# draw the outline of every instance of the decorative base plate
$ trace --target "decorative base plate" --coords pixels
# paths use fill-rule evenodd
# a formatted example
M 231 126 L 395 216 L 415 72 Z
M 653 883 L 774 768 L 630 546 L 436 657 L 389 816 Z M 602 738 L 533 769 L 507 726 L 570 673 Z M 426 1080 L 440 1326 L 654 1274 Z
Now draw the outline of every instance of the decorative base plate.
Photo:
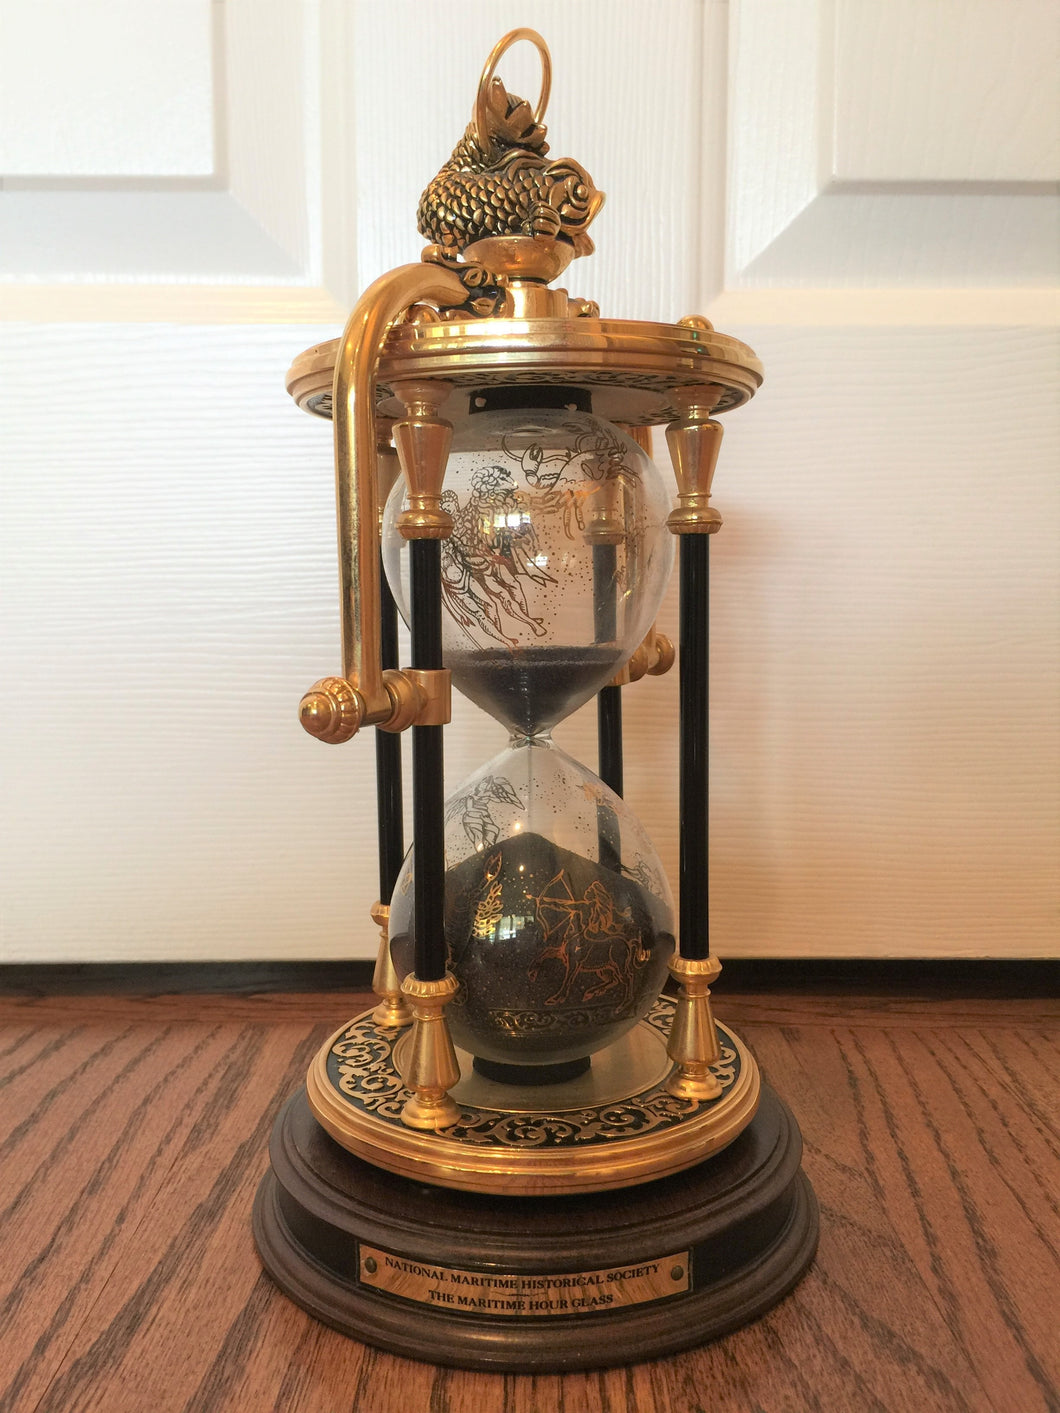
M 339 1148 L 313 1119 L 303 1093 L 294 1097 L 276 1120 L 271 1147 L 272 1169 L 263 1180 L 254 1205 L 254 1235 L 264 1266 L 285 1293 L 316 1317 L 349 1335 L 410 1358 L 491 1371 L 554 1372 L 627 1363 L 669 1354 L 720 1336 L 762 1315 L 794 1286 L 812 1262 L 817 1240 L 817 1204 L 800 1168 L 801 1138 L 790 1112 L 765 1086 L 757 1114 L 736 1140 L 715 1157 L 682 1173 L 629 1190 L 565 1197 L 490 1197 L 432 1187 L 389 1174 Z
M 368 1011 L 330 1038 L 313 1061 L 307 1080 L 308 1101 L 315 1117 L 337 1143 L 375 1165 L 411 1178 L 452 1188 L 507 1195 L 570 1194 L 615 1189 L 654 1180 L 695 1165 L 732 1142 L 752 1120 L 759 1100 L 760 1080 L 756 1062 L 730 1030 L 718 1025 L 721 1059 L 712 1069 L 723 1087 L 719 1098 L 707 1101 L 676 1099 L 663 1086 L 670 1068 L 665 1047 L 676 1002 L 661 995 L 646 1019 L 609 1049 L 594 1057 L 590 1073 L 561 1084 L 518 1087 L 490 1081 L 472 1071 L 471 1056 L 459 1053 L 462 1080 L 451 1092 L 462 1110 L 458 1124 L 439 1132 L 420 1132 L 403 1126 L 399 1115 L 408 1095 L 401 1076 L 401 1059 L 408 1032 L 380 1027 Z

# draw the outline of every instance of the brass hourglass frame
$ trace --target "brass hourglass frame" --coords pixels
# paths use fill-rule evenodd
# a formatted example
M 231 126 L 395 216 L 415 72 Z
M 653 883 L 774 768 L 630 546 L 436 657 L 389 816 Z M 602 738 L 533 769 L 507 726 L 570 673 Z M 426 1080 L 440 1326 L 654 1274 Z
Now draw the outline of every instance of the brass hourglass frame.
M 710 985 L 720 969 L 708 945 L 707 870 L 708 544 L 721 523 L 709 496 L 722 431 L 715 415 L 749 400 L 762 380 L 754 353 L 696 316 L 671 325 L 601 318 L 596 305 L 549 286 L 575 256 L 592 251 L 587 229 L 604 199 L 579 162 L 548 159 L 542 118 L 551 74 L 546 46 L 532 30 L 509 33 L 489 55 L 466 132 L 419 202 L 424 258 L 380 278 L 360 300 L 342 337 L 296 358 L 287 385 L 300 407 L 334 421 L 343 645 L 342 675 L 321 680 L 302 701 L 302 724 L 324 741 L 339 742 L 375 725 L 380 839 L 378 1004 L 331 1036 L 276 1119 L 252 1223 L 263 1266 L 289 1297 L 335 1329 L 406 1356 L 498 1372 L 552 1373 L 659 1357 L 724 1334 L 761 1315 L 791 1290 L 813 1260 L 819 1223 L 795 1121 L 737 1038 L 711 1016 Z M 632 883 L 651 871 L 650 842 L 622 804 L 621 694 L 644 673 L 666 671 L 675 651 L 653 628 L 617 671 L 651 618 L 671 556 L 666 525 L 680 543 L 680 911 L 677 955 L 667 888 Z M 442 628 L 456 681 L 509 725 L 517 720 L 526 796 L 483 854 L 453 802 L 446 873 L 441 761 L 451 699 Z M 513 600 L 527 632 L 471 634 L 464 616 L 481 581 L 456 572 L 469 546 L 507 582 L 518 560 L 508 542 L 548 565 L 547 587 Z M 598 692 L 600 780 L 535 734 L 532 727 L 618 671 Z M 531 41 L 542 56 L 542 92 L 534 107 L 506 91 L 495 70 L 509 44 Z M 559 862 L 584 896 L 559 897 L 566 961 L 552 956 L 539 884 Z M 399 668 L 396 606 L 380 564 L 383 542 L 395 596 L 406 599 L 405 559 L 393 527 L 409 542 L 411 666 Z M 667 520 L 661 478 L 642 456 L 657 425 L 665 426 L 679 494 Z M 403 861 L 400 731 L 412 730 L 414 852 Z M 569 503 L 587 505 L 575 526 L 523 455 L 537 467 L 560 462 Z M 569 977 L 612 968 L 615 987 L 641 969 L 616 1002 L 593 980 L 570 1005 Z M 679 995 L 652 999 L 668 961 Z M 566 974 L 555 994 L 540 976 L 543 960 Z M 506 752 L 471 778 L 491 781 Z M 455 451 L 443 502 L 450 439 Z
M 709 497 L 722 431 L 715 415 L 746 403 L 763 380 L 761 366 L 749 348 L 695 315 L 670 324 L 600 318 L 596 305 L 548 286 L 575 256 L 593 248 L 584 230 L 604 200 L 582 168 L 564 158 L 577 216 L 538 211 L 534 231 L 443 229 L 443 241 L 427 247 L 420 263 L 400 267 L 377 280 L 359 300 L 340 339 L 313 347 L 294 361 L 286 386 L 300 408 L 334 421 L 343 673 L 319 681 L 301 701 L 301 721 L 310 734 L 337 745 L 368 724 L 376 726 L 381 898 L 371 914 L 383 932 L 374 984 L 381 1000 L 366 1022 L 392 1038 L 411 1025 L 399 1076 L 403 1101 L 398 1124 L 348 1107 L 328 1077 L 329 1040 L 309 1073 L 309 1098 L 316 1117 L 340 1143 L 380 1166 L 449 1186 L 514 1191 L 586 1191 L 645 1181 L 688 1166 L 731 1141 L 754 1116 L 759 1080 L 753 1060 L 728 1031 L 739 1079 L 724 1097 L 713 1069 L 721 1055 L 708 995 L 721 966 L 710 952 L 707 884 L 709 543 L 722 522 Z M 685 1120 L 651 1137 L 607 1145 L 600 1157 L 517 1152 L 503 1159 L 445 1138 L 461 1116 L 450 1092 L 460 1075 L 443 1012 L 457 986 L 445 965 L 442 773 L 443 730 L 450 717 L 450 678 L 442 659 L 439 543 L 453 528 L 440 500 L 452 431 L 471 415 L 466 394 L 496 388 L 541 387 L 572 388 L 592 399 L 593 414 L 618 424 L 650 451 L 650 428 L 664 425 L 679 492 L 668 522 L 680 545 L 680 912 L 678 948 L 670 966 L 680 993 L 669 1027 L 667 1095 L 689 1102 Z M 386 913 L 403 854 L 400 731 L 412 729 L 416 931 L 414 972 L 398 987 L 386 947 Z M 398 669 L 396 609 L 380 565 L 380 505 L 398 474 L 405 474 L 409 502 L 397 525 L 410 544 L 412 665 Z M 653 630 L 616 679 L 599 693 L 600 776 L 619 795 L 622 789 L 621 690 L 646 672 L 665 672 L 675 658 L 672 646 Z M 494 48 L 482 76 L 468 138 L 487 150 L 491 112 L 516 112 L 494 73 L 500 56 L 515 39 L 531 39 L 543 57 L 543 90 L 532 116 L 532 131 L 539 131 L 551 76 L 544 44 L 532 31 L 515 31 Z M 420 220 L 434 233 L 428 190 Z

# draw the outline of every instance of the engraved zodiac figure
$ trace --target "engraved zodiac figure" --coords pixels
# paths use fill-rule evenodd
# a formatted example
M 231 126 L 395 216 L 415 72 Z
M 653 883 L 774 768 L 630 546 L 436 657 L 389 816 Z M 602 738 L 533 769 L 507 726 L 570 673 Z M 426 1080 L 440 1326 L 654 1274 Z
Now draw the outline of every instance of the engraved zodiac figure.
M 488 938 L 503 915 L 501 872 L 501 853 L 492 854 L 486 864 L 481 885 L 482 895 L 476 908 L 472 931 L 474 936 L 480 938 Z
M 566 424 L 565 429 L 573 439 L 569 447 L 554 448 L 547 453 L 539 442 L 532 441 L 521 450 L 514 449 L 513 439 L 521 435 L 518 431 L 501 438 L 504 454 L 518 463 L 528 485 L 537 490 L 552 490 L 572 462 L 579 462 L 582 477 L 598 482 L 620 476 L 631 477 L 633 473 L 627 465 L 625 448 L 612 429 L 601 423 L 594 423 L 591 430 L 584 430 L 581 424 Z
M 446 810 L 446 823 L 459 816 L 466 836 L 478 851 L 491 847 L 498 842 L 500 827 L 491 814 L 490 805 L 494 802 L 504 803 L 519 808 L 524 807 L 521 798 L 508 778 L 489 775 L 478 782 L 471 791 L 452 800 Z
M 503 453 L 518 464 L 532 493 L 528 503 L 538 515 L 561 517 L 564 535 L 569 539 L 585 531 L 585 503 L 607 484 L 619 480 L 630 482 L 636 476 L 626 464 L 626 451 L 612 429 L 596 422 L 589 431 L 580 424 L 566 424 L 571 444 L 546 451 L 540 442 L 532 441 L 518 451 L 512 443 L 519 433 L 512 433 L 502 439 Z M 577 473 L 574 477 L 563 474 L 573 466 Z
M 538 918 L 544 929 L 546 944 L 527 969 L 530 980 L 536 980 L 546 962 L 556 960 L 563 966 L 564 976 L 559 988 L 546 1000 L 545 1005 L 560 1005 L 571 997 L 577 983 L 581 983 L 578 1002 L 587 1002 L 618 989 L 617 1008 L 632 1006 L 637 974 L 651 958 L 651 950 L 643 946 L 642 939 L 631 929 L 632 919 L 629 909 L 618 909 L 599 879 L 591 882 L 582 898 L 576 898 L 562 869 L 539 896 L 528 895 L 537 907 Z
M 661 894 L 659 882 L 655 874 L 642 857 L 638 854 L 632 867 L 624 862 L 619 865 L 621 873 L 646 890 L 657 895 Z
M 525 625 L 538 638 L 546 633 L 542 617 L 532 615 L 525 592 L 527 580 L 540 588 L 557 582 L 538 562 L 537 534 L 506 467 L 496 466 L 478 470 L 472 478 L 472 492 L 462 505 L 454 491 L 445 491 L 442 496 L 442 505 L 454 518 L 454 531 L 442 544 L 442 594 L 449 613 L 477 646 L 480 642 L 475 632 L 512 648 L 519 640 L 505 632 L 506 619 Z

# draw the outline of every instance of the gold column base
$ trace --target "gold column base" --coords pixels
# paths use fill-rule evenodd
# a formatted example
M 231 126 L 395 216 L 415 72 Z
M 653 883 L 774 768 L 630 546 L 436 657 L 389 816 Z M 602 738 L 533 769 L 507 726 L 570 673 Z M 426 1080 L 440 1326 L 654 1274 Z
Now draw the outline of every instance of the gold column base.
M 414 1094 L 406 1103 L 402 1111 L 402 1122 L 408 1127 L 423 1131 L 437 1131 L 454 1125 L 459 1118 L 459 1110 L 449 1095 L 445 1092 L 431 1093 L 425 1091 Z
M 666 1050 L 675 1066 L 664 1087 L 671 1094 L 681 1099 L 713 1100 L 721 1094 L 721 1085 L 709 1067 L 718 1061 L 720 1052 L 710 1001 L 710 986 L 720 973 L 722 964 L 715 958 L 687 959 L 677 954 L 673 958 L 668 969 L 681 988 Z
M 401 1111 L 401 1122 L 407 1127 L 420 1130 L 439 1130 L 456 1124 L 460 1117 L 460 1110 L 448 1092 L 461 1078 L 454 1047 L 444 1015 L 444 1006 L 458 990 L 458 982 L 447 972 L 441 980 L 422 981 L 412 974 L 406 977 L 401 988 L 411 1007 L 413 1022 L 405 1084 L 412 1092 Z
M 382 999 L 372 1012 L 373 1020 L 381 1027 L 387 1029 L 405 1028 L 413 1023 L 413 1016 L 401 993 L 401 983 L 391 958 L 389 947 L 388 930 L 390 909 L 388 905 L 378 901 L 371 910 L 372 919 L 380 928 L 380 938 L 372 983 L 373 991 Z

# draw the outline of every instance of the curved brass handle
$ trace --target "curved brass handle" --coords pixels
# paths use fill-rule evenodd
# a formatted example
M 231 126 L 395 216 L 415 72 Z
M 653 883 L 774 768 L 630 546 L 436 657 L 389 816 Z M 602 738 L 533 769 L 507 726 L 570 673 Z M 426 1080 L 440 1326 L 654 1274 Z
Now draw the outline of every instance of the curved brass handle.
M 374 380 L 381 346 L 390 326 L 411 305 L 425 299 L 446 306 L 460 305 L 468 294 L 458 271 L 441 265 L 423 262 L 399 267 L 377 279 L 360 298 L 349 319 L 337 352 L 333 389 L 333 417 L 337 500 L 343 676 L 364 700 L 363 724 L 376 724 L 392 716 L 392 701 L 384 686 L 380 659 L 379 516 Z
M 376 280 L 361 297 L 348 320 L 336 357 L 333 400 L 343 676 L 322 678 L 303 698 L 298 712 L 305 730 L 332 745 L 349 740 L 362 725 L 383 724 L 397 717 L 407 704 L 402 686 L 388 688 L 380 658 L 379 501 L 374 381 L 381 345 L 391 325 L 411 305 L 426 299 L 445 307 L 462 304 L 468 293 L 458 271 L 432 262 L 399 267 Z

